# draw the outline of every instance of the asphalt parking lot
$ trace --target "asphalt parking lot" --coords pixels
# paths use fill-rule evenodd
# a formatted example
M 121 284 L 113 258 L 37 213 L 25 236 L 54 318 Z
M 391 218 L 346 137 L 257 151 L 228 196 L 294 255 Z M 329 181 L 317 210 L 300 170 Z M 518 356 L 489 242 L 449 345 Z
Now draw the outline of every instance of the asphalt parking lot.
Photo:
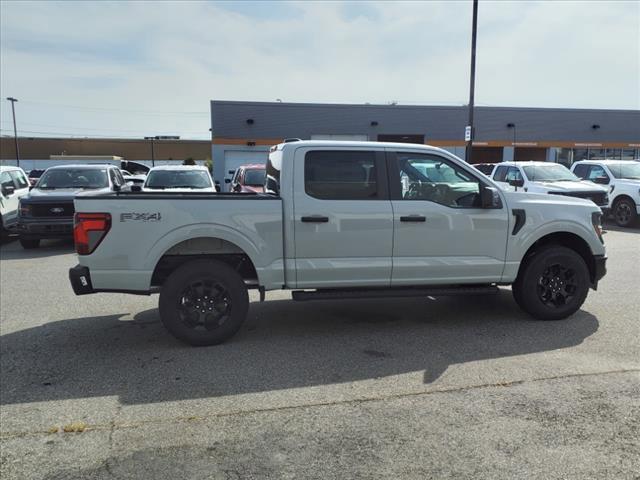
M 560 322 L 531 322 L 516 306 L 508 289 L 493 297 L 341 301 L 296 303 L 284 292 L 268 293 L 266 303 L 252 302 L 249 319 L 239 334 L 224 345 L 196 349 L 179 343 L 161 327 L 156 308 L 157 298 L 109 294 L 74 297 L 66 273 L 76 262 L 69 242 L 45 242 L 39 250 L 25 251 L 13 240 L 0 246 L 0 465 L 2 478 L 38 479 L 313 478 L 458 478 L 595 478 L 638 479 L 640 470 L 640 229 L 610 229 L 605 236 L 609 255 L 608 274 L 577 315 Z

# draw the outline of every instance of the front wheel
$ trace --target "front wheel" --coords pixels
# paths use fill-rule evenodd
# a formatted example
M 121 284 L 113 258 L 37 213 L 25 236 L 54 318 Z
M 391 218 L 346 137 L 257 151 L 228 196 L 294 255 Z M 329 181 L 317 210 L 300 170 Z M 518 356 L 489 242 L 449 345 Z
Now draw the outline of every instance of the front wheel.
M 637 214 L 636 211 L 636 207 L 633 201 L 627 198 L 623 198 L 617 201 L 613 207 L 613 213 L 616 224 L 621 227 L 629 227 L 635 222 Z
M 162 286 L 159 302 L 160 317 L 165 327 L 177 338 L 191 345 L 202 346 L 219 344 L 230 338 L 239 330 L 247 315 L 249 303 L 248 294 L 242 278 L 237 272 L 226 264 L 215 260 L 195 260 L 182 265 L 171 274 Z
M 576 252 L 568 248 L 556 245 L 550 245 L 539 250 L 525 262 L 512 288 L 514 298 L 521 308 L 538 320 L 557 320 L 566 318 L 578 310 L 585 300 L 590 286 L 590 280 L 589 271 L 583 258 Z
M 40 243 L 40 239 L 24 238 L 20 237 L 19 241 L 21 245 L 24 249 L 34 249 L 39 247 Z

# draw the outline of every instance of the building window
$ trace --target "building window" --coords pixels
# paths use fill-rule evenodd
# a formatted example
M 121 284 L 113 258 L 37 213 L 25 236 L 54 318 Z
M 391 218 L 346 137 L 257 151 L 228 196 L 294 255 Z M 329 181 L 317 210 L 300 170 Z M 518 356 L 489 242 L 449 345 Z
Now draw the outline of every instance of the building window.
M 621 150 L 621 159 L 630 160 L 634 160 L 632 159 L 637 158 L 635 153 L 636 153 L 634 148 L 626 148 Z
M 304 171 L 305 181 L 305 190 L 308 195 L 315 198 L 326 200 L 374 200 L 378 198 L 377 172 L 375 162 L 375 151 L 311 151 L 306 154 Z

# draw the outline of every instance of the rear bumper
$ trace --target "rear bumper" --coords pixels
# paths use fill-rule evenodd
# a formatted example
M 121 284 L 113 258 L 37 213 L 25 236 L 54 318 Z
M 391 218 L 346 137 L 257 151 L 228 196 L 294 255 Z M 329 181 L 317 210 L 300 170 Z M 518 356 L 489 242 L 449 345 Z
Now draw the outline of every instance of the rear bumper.
M 79 265 L 77 265 L 69 270 L 69 279 L 74 292 L 77 295 L 83 295 L 88 294 L 95 293 L 91 281 L 90 272 L 88 267 Z
M 90 270 L 87 266 L 77 265 L 69 270 L 69 279 L 73 290 L 76 295 L 83 295 L 102 292 L 121 293 L 125 293 L 139 295 L 149 295 L 153 293 L 157 293 L 158 289 L 144 290 L 118 289 L 110 289 L 94 288 L 92 282 Z
M 22 237 L 35 239 L 58 238 L 73 238 L 73 217 L 61 219 L 30 219 L 20 218 L 17 227 L 17 231 Z

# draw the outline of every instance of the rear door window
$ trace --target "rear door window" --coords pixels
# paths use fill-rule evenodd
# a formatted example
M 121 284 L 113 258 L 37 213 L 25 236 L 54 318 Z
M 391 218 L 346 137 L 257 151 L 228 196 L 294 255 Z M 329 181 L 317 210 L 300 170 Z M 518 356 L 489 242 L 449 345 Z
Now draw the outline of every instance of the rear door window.
M 378 177 L 375 152 L 371 151 L 309 151 L 305 157 L 304 173 L 305 179 L 305 192 L 312 197 L 325 200 L 379 200 Z

